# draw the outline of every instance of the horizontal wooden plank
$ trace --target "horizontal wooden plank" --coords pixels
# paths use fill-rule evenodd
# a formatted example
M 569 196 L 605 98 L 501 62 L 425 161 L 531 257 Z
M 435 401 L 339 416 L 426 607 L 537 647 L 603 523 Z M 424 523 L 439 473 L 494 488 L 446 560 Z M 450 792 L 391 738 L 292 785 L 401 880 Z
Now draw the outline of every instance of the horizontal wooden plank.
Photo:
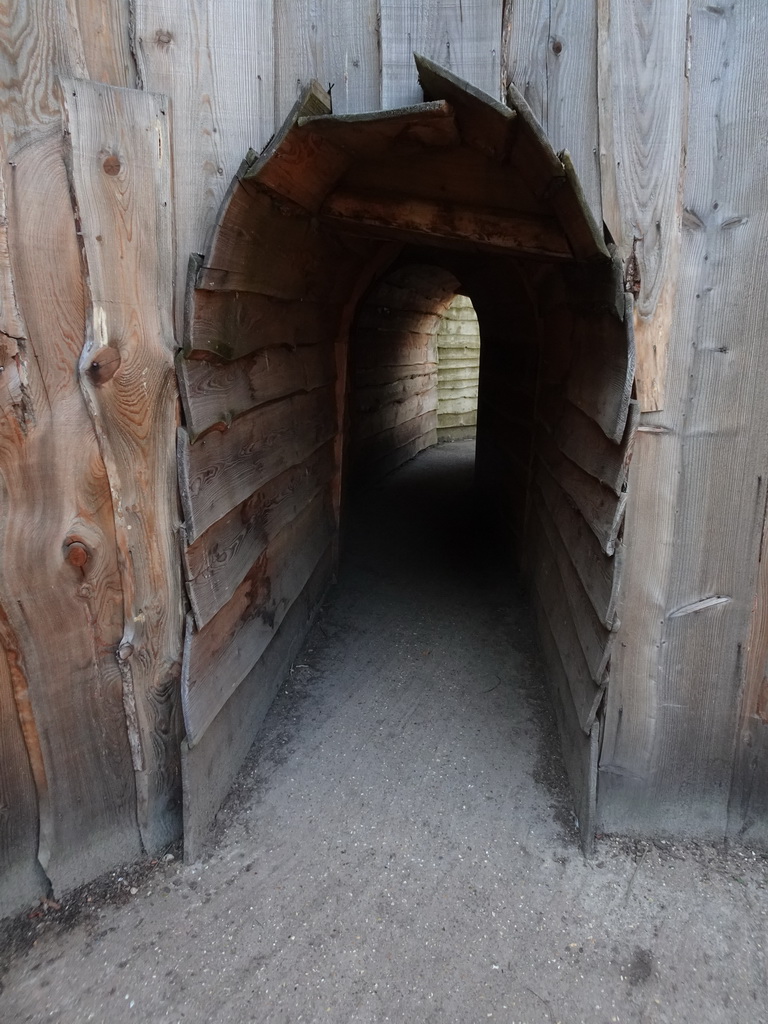
M 468 426 L 475 427 L 477 423 L 477 414 L 476 410 L 463 412 L 444 412 L 439 406 L 438 411 L 438 429 L 443 430 L 456 427 Z
M 531 551 L 535 560 L 532 570 L 535 592 L 546 617 L 557 649 L 580 726 L 585 733 L 589 733 L 604 693 L 604 686 L 596 684 L 580 642 L 571 607 L 566 598 L 556 558 L 542 527 L 536 526 L 531 537 Z
M 525 212 L 538 211 L 540 207 L 532 192 L 522 183 L 512 183 L 509 170 L 481 152 L 464 145 L 453 149 L 413 152 L 405 160 L 399 155 L 388 154 L 378 160 L 356 163 L 349 170 L 341 183 L 351 191 L 372 195 L 392 193 L 407 194 L 416 199 L 433 199 L 437 194 L 447 203 L 469 206 L 477 203 L 503 211 Z
M 434 309 L 423 311 L 400 307 L 387 300 L 386 296 L 377 296 L 360 308 L 355 320 L 356 330 L 370 332 L 375 335 L 382 334 L 389 336 L 400 334 L 406 335 L 411 334 L 424 337 L 437 337 L 441 321 L 439 313 Z M 359 358 L 366 355 L 362 351 L 354 354 Z
M 615 629 L 606 627 L 597 614 L 576 570 L 574 561 L 581 556 L 567 548 L 549 513 L 545 502 L 534 489 L 533 498 L 535 513 L 538 517 L 556 562 L 562 586 L 562 592 L 571 611 L 573 624 L 593 680 L 598 687 L 604 685 L 606 668 L 616 636 Z
M 183 552 L 187 589 L 197 628 L 202 628 L 230 599 L 256 560 L 280 530 L 295 519 L 303 509 L 330 482 L 335 470 L 333 443 L 327 442 L 299 464 L 290 468 L 265 484 L 210 527 Z
M 176 366 L 187 432 L 192 442 L 213 426 L 227 426 L 235 419 L 257 406 L 300 392 L 308 392 L 332 383 L 336 372 L 333 345 L 319 344 L 312 346 L 291 347 L 286 345 L 262 349 L 231 363 L 215 363 L 197 359 L 177 358 Z
M 356 418 L 355 433 L 355 445 L 362 445 L 369 438 L 428 413 L 437 411 L 438 401 L 436 389 L 431 388 L 421 394 L 413 395 L 401 401 L 390 403 L 370 412 L 363 414 Z
M 608 438 L 618 444 L 622 441 L 625 432 L 635 371 L 635 354 L 632 321 L 632 300 L 629 294 L 626 298 L 625 316 L 623 321 L 605 310 L 575 316 L 572 340 L 574 351 L 572 367 L 568 382 L 567 395 L 570 401 L 596 422 Z
M 437 430 L 433 427 L 420 432 L 409 441 L 391 449 L 383 456 L 374 462 L 366 463 L 355 471 L 357 478 L 369 484 L 381 479 L 415 457 L 422 451 L 437 443 Z
M 192 266 L 193 289 L 188 296 L 188 310 L 184 338 L 184 354 L 209 353 L 223 360 L 235 360 L 261 349 L 278 345 L 294 346 L 332 341 L 336 336 L 342 308 L 322 302 L 283 300 L 254 292 L 241 292 L 193 290 L 200 263 L 198 258 Z
M 278 198 L 252 184 L 238 181 L 229 197 L 226 212 L 219 220 L 211 246 L 197 275 L 196 289 L 258 292 L 278 298 L 300 300 L 343 301 L 349 280 L 354 274 L 352 255 L 341 243 L 319 230 L 316 219 L 301 207 Z
M 619 496 L 625 490 L 628 470 L 634 447 L 635 433 L 639 419 L 639 407 L 637 402 L 631 401 L 629 407 L 627 425 L 621 445 L 608 440 L 596 423 L 574 406 L 567 402 L 560 405 L 561 414 L 554 428 L 555 443 L 568 458 Z
M 350 398 L 352 408 L 360 412 L 368 412 L 379 408 L 392 402 L 400 401 L 411 396 L 422 394 L 435 386 L 436 376 L 433 372 L 421 375 L 409 376 L 389 381 L 376 385 L 370 385 L 356 388 Z
M 384 330 L 372 331 L 360 329 L 353 342 L 352 359 L 354 378 L 359 381 L 361 373 L 378 366 L 397 367 L 416 367 L 436 364 L 436 353 L 433 335 L 398 330 L 388 331 Z M 396 371 L 392 376 L 398 376 Z
M 255 563 L 233 597 L 205 627 L 195 631 L 192 616 L 188 616 L 182 673 L 182 702 L 188 745 L 194 746 L 242 680 L 262 656 L 294 601 L 298 598 L 327 548 L 333 533 L 333 518 L 328 500 L 321 494 L 275 537 Z
M 333 548 L 329 545 L 299 597 L 292 605 L 263 654 L 231 695 L 195 745 L 191 748 L 186 739 L 182 744 L 182 771 L 184 838 L 184 860 L 190 863 L 199 857 L 211 822 L 227 796 L 234 778 L 250 748 L 267 711 L 301 647 L 331 579 L 333 570 Z
M 365 462 L 372 463 L 387 456 L 394 450 L 409 443 L 419 437 L 434 432 L 436 428 L 437 415 L 435 410 L 401 423 L 370 438 L 365 439 L 356 458 Z
M 357 388 L 370 387 L 386 384 L 398 378 L 418 377 L 437 373 L 437 363 L 433 361 L 425 361 L 417 363 L 404 362 L 400 364 L 393 364 L 384 362 L 378 363 L 374 362 L 371 366 L 355 366 L 354 380 Z
M 327 199 L 320 211 L 321 222 L 331 225 L 370 230 L 377 237 L 390 237 L 407 240 L 419 244 L 441 242 L 459 243 L 475 250 L 516 255 L 528 255 L 561 260 L 574 258 L 568 242 L 554 219 L 521 213 L 517 214 L 479 206 L 462 206 L 408 196 L 376 195 L 336 190 Z
M 624 544 L 618 543 L 612 556 L 605 555 L 597 538 L 580 513 L 549 473 L 538 473 L 536 486 L 565 547 L 569 553 L 576 571 L 597 615 L 606 628 L 614 629 L 618 627 L 616 612 L 624 559 Z
M 452 107 L 442 99 L 412 106 L 368 113 L 358 113 L 305 117 L 299 121 L 300 127 L 331 142 L 357 160 L 377 159 L 395 144 L 401 149 L 424 146 L 447 147 L 457 145 L 460 141 Z
M 542 472 L 548 472 L 571 499 L 600 543 L 602 550 L 608 555 L 613 555 L 624 516 L 627 497 L 626 492 L 618 496 L 563 455 L 551 440 L 542 432 L 538 435 L 537 450 Z
M 582 848 L 587 855 L 591 854 L 594 848 L 596 817 L 597 772 L 599 741 L 599 723 L 595 721 L 588 735 L 579 727 L 578 719 L 559 652 L 548 620 L 541 606 L 536 603 L 537 620 L 539 628 L 539 637 L 551 699 L 557 722 L 563 755 L 579 827 Z
M 215 522 L 271 479 L 292 466 L 298 465 L 335 433 L 335 396 L 333 388 L 323 388 L 305 395 L 299 395 L 261 407 L 234 421 L 228 430 L 211 432 L 192 444 L 185 430 L 179 430 L 178 451 L 179 477 L 187 540 L 190 544 Z

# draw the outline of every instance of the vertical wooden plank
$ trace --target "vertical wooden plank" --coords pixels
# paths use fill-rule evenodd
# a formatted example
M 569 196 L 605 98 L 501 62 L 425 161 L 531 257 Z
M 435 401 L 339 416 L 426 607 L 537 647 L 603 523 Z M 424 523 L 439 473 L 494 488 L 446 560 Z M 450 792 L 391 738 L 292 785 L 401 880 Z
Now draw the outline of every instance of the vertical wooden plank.
M 0 890 L 0 918 L 13 914 L 47 893 L 47 882 L 37 858 L 39 821 L 36 787 L 14 698 L 14 692 L 9 658 L 4 648 L 0 645 L 0 763 L 3 769 L 0 773 L 0 877 L 4 880 Z
M 274 0 L 275 100 L 275 123 L 279 124 L 285 119 L 304 86 L 313 78 L 331 92 L 333 113 L 342 114 L 377 110 L 381 104 L 380 69 L 380 51 L 378 35 L 379 0 Z
M 599 127 L 603 216 L 625 263 L 628 286 L 636 296 L 635 321 L 637 352 L 637 393 L 642 411 L 664 409 L 664 385 L 679 263 L 688 94 L 686 66 L 688 33 L 688 0 L 660 0 L 639 4 L 632 0 L 599 0 L 598 86 Z
M 85 77 L 87 69 L 74 6 L 53 0 L 13 5 L 4 24 L 0 63 L 1 166 L 7 177 L 8 263 L 3 267 L 4 301 L 3 328 L 16 319 L 1 347 L 4 415 L 0 420 L 0 562 L 0 610 L 4 611 L 3 644 L 9 657 L 15 695 L 40 809 L 38 859 L 57 892 L 72 887 L 140 853 L 134 786 L 115 652 L 122 630 L 122 600 L 108 482 L 75 373 L 84 331 L 85 315 L 80 261 L 64 163 L 59 101 L 54 82 L 57 70 Z M 13 281 L 18 314 L 8 315 L 7 282 Z
M 131 0 L 76 0 L 71 9 L 77 9 L 77 21 L 88 77 L 92 80 L 120 87 L 132 88 L 138 86 L 135 59 L 132 51 L 133 13 Z
M 500 51 L 502 16 L 502 0 L 465 0 L 447 3 L 442 0 L 380 0 L 381 24 L 382 107 L 386 109 L 421 102 L 422 94 L 417 81 L 413 58 L 414 52 L 426 56 L 496 99 L 501 98 Z
M 598 223 L 602 223 L 597 97 L 597 3 L 574 5 L 564 0 L 509 0 L 505 5 L 503 62 L 504 90 L 511 81 L 525 98 L 543 127 L 556 151 L 569 150 L 591 210 Z
M 86 338 L 79 365 L 81 387 L 98 436 L 111 489 L 124 602 L 124 632 L 117 651 L 138 790 L 139 822 L 146 849 L 155 852 L 180 833 L 178 746 L 181 738 L 178 693 L 183 622 L 180 559 L 175 535 L 178 523 L 174 441 L 177 416 L 177 395 L 173 361 L 174 341 L 171 319 L 172 257 L 170 155 L 165 97 L 65 79 L 62 84 L 70 145 L 69 166 L 73 200 L 80 231 L 89 298 Z
M 135 46 L 139 78 L 143 88 L 167 95 L 171 106 L 171 143 L 173 150 L 173 196 L 177 213 L 175 225 L 176 257 L 176 326 L 180 338 L 187 264 L 191 252 L 203 252 L 220 205 L 232 179 L 249 147 L 259 152 L 274 131 L 273 0 L 229 0 L 224 4 L 215 4 L 210 0 L 134 0 Z
M 724 835 L 745 675 L 745 659 L 765 505 L 768 417 L 762 386 L 768 369 L 763 327 L 768 314 L 762 269 L 768 256 L 768 188 L 762 166 L 768 115 L 760 99 L 768 77 L 760 49 L 768 26 L 768 11 L 760 5 L 725 7 L 699 2 L 694 5 L 691 65 L 691 104 L 680 275 L 665 413 L 645 416 L 638 433 L 627 524 L 626 599 L 620 606 L 623 645 L 617 645 L 613 671 L 619 686 L 609 688 L 605 738 L 601 758 L 601 821 L 605 828 L 661 828 L 678 833 Z

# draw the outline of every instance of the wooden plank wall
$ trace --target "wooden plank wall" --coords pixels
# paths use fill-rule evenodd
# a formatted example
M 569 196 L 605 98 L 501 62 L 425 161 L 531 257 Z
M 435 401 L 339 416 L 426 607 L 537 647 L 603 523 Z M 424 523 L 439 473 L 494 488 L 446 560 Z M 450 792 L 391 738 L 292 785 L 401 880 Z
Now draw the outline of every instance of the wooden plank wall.
M 480 352 L 480 332 L 476 314 L 468 297 L 459 294 L 443 312 L 437 335 L 437 379 L 438 397 L 437 434 L 438 440 L 456 440 L 474 437 L 476 432 Z
M 354 477 L 370 481 L 381 477 L 436 442 L 438 398 L 437 353 L 438 334 L 445 308 L 454 298 L 457 281 L 448 272 L 436 267 L 415 265 L 392 272 L 372 291 L 361 306 L 350 337 L 351 391 L 351 415 L 348 456 Z
M 636 460 L 639 464 L 628 511 L 627 540 L 626 630 L 616 669 L 622 684 L 609 698 L 602 758 L 601 801 L 607 827 L 722 836 L 727 825 L 737 833 L 765 837 L 765 805 L 758 786 L 767 769 L 761 704 L 765 619 L 758 584 L 768 459 L 768 407 L 764 397 L 766 296 L 760 269 L 766 244 L 766 180 L 760 167 L 767 113 L 758 98 L 765 87 L 766 69 L 758 54 L 768 23 L 768 10 L 760 3 L 724 7 L 697 2 L 692 5 L 689 111 L 680 276 L 672 330 L 664 411 L 643 417 Z
M 0 530 L 2 643 L 9 666 L 13 704 L 9 700 L 7 676 L 3 672 L 4 743 L 17 744 L 19 734 L 4 712 L 15 705 L 26 750 L 7 763 L 19 769 L 15 789 L 29 802 L 32 776 L 37 819 L 18 807 L 22 828 L 13 832 L 2 857 L 16 860 L 35 846 L 38 859 L 21 874 L 2 875 L 0 913 L 23 905 L 48 888 L 43 869 L 58 892 L 140 853 L 134 779 L 122 700 L 122 680 L 114 655 L 123 634 L 123 599 L 109 480 L 78 381 L 77 367 L 85 336 L 85 294 L 65 164 L 57 75 L 98 76 L 120 86 L 135 85 L 127 38 L 129 4 L 112 4 L 109 13 L 93 15 L 96 5 L 83 3 L 16 3 L 3 21 L 0 55 L 0 154 L 7 193 L 4 203 L 2 261 L 3 299 L 1 356 L 0 486 L 3 496 Z M 109 28 L 110 41 L 98 40 L 99 25 Z

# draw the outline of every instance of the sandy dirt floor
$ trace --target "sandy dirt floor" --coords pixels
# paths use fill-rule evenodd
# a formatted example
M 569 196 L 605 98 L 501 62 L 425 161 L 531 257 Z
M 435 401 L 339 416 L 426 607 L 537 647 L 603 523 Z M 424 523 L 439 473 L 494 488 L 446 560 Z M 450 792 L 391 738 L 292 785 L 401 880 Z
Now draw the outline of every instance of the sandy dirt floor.
M 596 858 L 586 863 L 579 849 L 528 612 L 508 568 L 483 546 L 484 532 L 471 512 L 471 443 L 459 443 L 425 453 L 359 502 L 347 536 L 342 576 L 270 714 L 199 862 L 183 866 L 177 858 L 133 867 L 22 917 L 6 931 L 1 1022 L 222 1022 L 355 1022 L 559 1024 L 765 1024 L 768 1020 L 768 860 L 756 851 L 599 838 Z

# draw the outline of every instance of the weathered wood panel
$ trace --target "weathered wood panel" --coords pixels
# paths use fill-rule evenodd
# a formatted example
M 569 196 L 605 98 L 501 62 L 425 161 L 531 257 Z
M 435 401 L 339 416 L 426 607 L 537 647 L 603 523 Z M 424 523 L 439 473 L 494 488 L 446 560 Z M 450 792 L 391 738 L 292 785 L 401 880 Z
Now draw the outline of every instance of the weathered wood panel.
M 601 484 L 592 476 L 566 458 L 545 434 L 539 433 L 537 440 L 537 450 L 544 472 L 550 474 L 575 505 L 598 540 L 603 551 L 608 555 L 613 555 L 622 524 L 627 500 L 626 492 L 618 495 Z
M 570 260 L 574 254 L 558 223 L 552 218 L 508 214 L 477 205 L 462 208 L 452 203 L 449 207 L 442 201 L 417 200 L 407 195 L 372 196 L 338 189 L 332 194 L 321 209 L 321 221 L 328 225 L 361 232 L 374 237 L 391 238 L 415 244 L 466 245 L 481 251 L 502 251 L 507 254 L 519 254 Z
M 274 0 L 274 34 L 273 39 L 276 86 L 275 91 L 275 123 L 279 124 L 286 117 L 302 88 L 310 79 L 315 78 L 331 92 L 334 113 L 373 111 L 381 107 L 379 29 L 378 25 L 379 7 L 377 0 L 320 0 Z
M 258 408 L 234 421 L 228 431 L 213 431 L 192 445 L 184 429 L 179 431 L 178 455 L 179 475 L 187 541 L 191 543 L 213 524 L 287 467 L 298 465 L 333 435 L 335 426 L 335 400 L 332 388 L 323 388 L 305 395 L 299 394 L 279 402 Z
M 335 470 L 332 443 L 324 445 L 298 465 L 290 468 L 267 483 L 211 526 L 192 544 L 183 550 L 188 593 L 198 629 L 202 628 L 231 598 L 256 560 L 279 531 L 294 519 L 331 479 Z
M 505 3 L 502 48 L 503 87 L 505 91 L 510 82 L 519 90 L 542 125 L 555 151 L 568 150 L 583 186 L 590 207 L 598 223 L 602 221 L 601 206 L 598 119 L 596 103 L 597 93 L 597 14 L 599 3 L 583 4 L 576 10 L 564 0 L 553 3 L 548 0 L 509 0 Z
M 335 362 L 332 345 L 321 344 L 296 348 L 287 345 L 265 348 L 234 362 L 224 364 L 177 358 L 177 370 L 187 432 L 192 442 L 213 426 L 226 427 L 236 418 L 256 406 L 301 392 L 309 392 L 332 383 L 335 377 Z
M 261 0 L 255 5 L 245 0 L 232 0 L 213 9 L 207 0 L 135 0 L 133 6 L 138 80 L 142 87 L 168 96 L 172 108 L 173 182 L 174 203 L 178 212 L 175 221 L 175 288 L 178 335 L 181 328 L 188 254 L 203 251 L 229 183 L 248 147 L 261 150 L 274 130 L 274 100 L 275 72 L 272 40 L 273 0 Z
M 548 620 L 540 604 L 537 608 L 537 620 L 539 636 L 548 685 L 558 727 L 563 756 L 572 792 L 575 813 L 577 817 L 582 849 L 587 856 L 593 853 L 597 819 L 596 810 L 597 776 L 599 741 L 599 724 L 595 721 L 588 735 L 580 728 L 577 712 L 570 694 L 570 690 L 559 651 Z
M 184 858 L 193 862 L 200 854 L 211 822 L 223 802 L 265 715 L 302 644 L 320 605 L 333 571 L 333 552 L 330 546 L 322 557 L 301 594 L 288 611 L 265 652 L 229 698 L 193 748 L 185 740 L 182 745 L 182 776 L 184 795 Z
M 37 857 L 39 827 L 37 793 L 14 696 L 14 689 L 8 655 L 0 645 L 0 759 L 3 769 L 0 773 L 0 876 L 4 880 L 0 892 L 0 918 L 11 915 L 47 894 L 48 884 Z M 0 641 L 3 632 L 0 626 Z
M 502 0 L 464 0 L 461 4 L 445 3 L 440 0 L 380 0 L 382 92 L 382 107 L 402 106 L 420 101 L 421 97 L 413 72 L 413 52 L 423 53 L 496 99 L 500 94 L 500 32 L 502 20 Z
M 191 288 L 188 296 L 193 308 L 189 310 L 184 339 L 184 354 L 209 353 L 223 360 L 236 360 L 263 348 L 280 345 L 294 346 L 330 341 L 334 338 L 340 313 L 338 308 L 319 302 L 284 300 L 252 292 L 198 291 Z M 195 280 L 201 265 L 201 257 L 192 261 L 191 275 Z
M 638 4 L 632 0 L 613 0 L 597 3 L 599 23 L 598 68 L 598 102 L 603 215 L 626 266 L 627 278 L 636 299 L 635 313 L 638 354 L 637 392 L 642 411 L 664 408 L 664 381 L 678 278 L 688 99 L 687 58 L 688 0 Z
M 230 601 L 200 630 L 196 632 L 189 616 L 185 644 L 182 695 L 188 744 L 195 744 L 245 676 L 262 656 L 287 612 L 303 590 L 332 539 L 333 529 L 329 503 L 325 496 L 318 496 L 291 522 L 280 531 L 256 561 Z
M 619 497 L 626 489 L 629 466 L 631 461 L 639 418 L 639 403 L 631 400 L 622 444 L 612 444 L 592 421 L 569 403 L 565 404 L 562 415 L 555 430 L 556 443 L 564 454 L 601 483 L 608 487 Z
M 635 372 L 635 352 L 632 328 L 632 299 L 627 296 L 623 321 L 606 310 L 576 317 L 572 336 L 573 356 L 572 368 L 568 380 L 567 398 L 598 424 L 608 439 L 618 444 L 624 438 Z
M 765 261 L 768 201 L 760 140 L 768 130 L 766 110 L 759 100 L 767 82 L 760 42 L 768 28 L 768 11 L 760 5 L 722 8 L 698 2 L 693 5 L 690 124 L 684 202 L 686 213 L 664 414 L 647 414 L 640 426 L 627 531 L 627 600 L 621 607 L 623 646 L 616 648 L 616 676 L 623 683 L 609 694 L 601 766 L 601 819 L 607 828 L 674 830 L 677 834 L 724 835 L 736 745 L 745 739 L 739 732 L 745 657 L 763 521 L 767 427 L 762 385 L 766 372 L 764 325 L 767 314 L 761 267 Z
M 538 525 L 533 525 L 530 540 L 533 545 L 532 571 L 534 591 L 534 604 L 545 614 L 561 664 L 561 672 L 555 675 L 555 681 L 561 676 L 565 678 L 576 715 L 576 721 L 586 734 L 590 732 L 603 697 L 605 680 L 601 678 L 600 683 L 596 684 L 583 650 L 574 620 L 572 607 L 565 594 L 565 584 L 558 567 L 558 562 L 544 529 Z
M 86 322 L 81 270 L 65 168 L 56 74 L 88 74 L 74 6 L 44 2 L 13 5 L 4 21 L 0 65 L 0 163 L 7 178 L 8 260 L 3 269 L 2 346 L 4 415 L 0 424 L 0 474 L 4 508 L 0 517 L 0 604 L 7 617 L 3 644 L 12 659 L 16 705 L 23 710 L 23 730 L 40 809 L 39 860 L 57 892 L 81 883 L 140 851 L 131 763 L 122 708 L 120 677 L 113 655 L 122 631 L 122 605 L 108 483 L 75 374 Z M 100 72 L 107 73 L 109 47 L 104 47 Z
M 539 473 L 536 484 L 541 493 L 548 512 L 565 546 L 569 552 L 575 569 L 598 617 L 608 629 L 616 628 L 616 613 L 619 584 L 622 574 L 624 551 L 622 543 L 617 545 L 613 556 L 607 556 L 600 547 L 599 542 L 579 511 L 568 499 L 554 479 L 547 473 Z
M 174 338 L 168 299 L 172 292 L 172 256 L 170 154 L 165 97 L 66 79 L 62 84 L 70 148 L 69 165 L 71 185 L 87 277 L 89 303 L 86 338 L 79 366 L 81 388 L 98 436 L 112 494 L 124 604 L 124 630 L 117 652 L 123 683 L 123 695 L 137 784 L 139 820 L 145 849 L 154 853 L 180 834 L 178 745 L 181 737 L 178 698 L 182 629 L 182 599 L 178 548 L 174 445 L 177 391 L 173 365 Z

